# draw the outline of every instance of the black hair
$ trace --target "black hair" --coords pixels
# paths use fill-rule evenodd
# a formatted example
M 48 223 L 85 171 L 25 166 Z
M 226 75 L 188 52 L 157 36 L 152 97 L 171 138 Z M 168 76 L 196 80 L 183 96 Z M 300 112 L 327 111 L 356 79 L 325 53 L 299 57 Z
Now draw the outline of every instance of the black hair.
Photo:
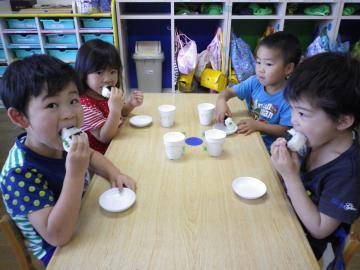
M 49 94 L 47 95 L 53 96 L 62 91 L 70 82 L 74 82 L 80 92 L 81 85 L 75 70 L 68 64 L 58 59 L 48 55 L 43 54 L 41 55 L 33 55 L 11 63 L 7 68 L 0 82 L 0 92 L 1 98 L 6 109 L 12 107 L 27 116 L 27 106 L 31 96 L 36 97 L 40 95 L 45 88 Z
M 302 52 L 301 45 L 297 37 L 292 34 L 283 31 L 279 31 L 265 37 L 259 42 L 258 47 L 263 46 L 271 49 L 275 49 L 279 50 L 282 56 L 285 65 L 292 63 L 297 66 L 301 58 Z
M 338 120 L 340 115 L 353 115 L 355 119 L 353 127 L 358 126 L 360 119 L 360 62 L 354 58 L 349 54 L 327 53 L 322 53 L 306 59 L 296 68 L 289 81 L 288 88 L 284 91 L 285 98 L 289 101 L 296 101 L 301 99 L 305 99 L 314 107 L 322 108 L 334 121 Z
M 103 41 L 99 39 L 95 39 L 86 42 L 81 46 L 77 53 L 76 59 L 75 68 L 80 78 L 82 85 L 82 89 L 83 91 L 79 94 L 83 94 L 89 87 L 87 84 L 87 75 L 94 72 L 108 68 L 116 69 L 120 77 L 122 70 L 122 66 L 119 54 L 115 47 L 111 44 Z M 119 86 L 121 82 L 119 77 L 117 86 Z

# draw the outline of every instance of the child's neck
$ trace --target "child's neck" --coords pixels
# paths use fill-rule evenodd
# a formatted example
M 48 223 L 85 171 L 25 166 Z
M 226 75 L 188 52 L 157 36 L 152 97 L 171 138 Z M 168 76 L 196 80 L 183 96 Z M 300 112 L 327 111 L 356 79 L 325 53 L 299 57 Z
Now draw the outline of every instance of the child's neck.
M 313 147 L 307 163 L 308 170 L 310 171 L 328 163 L 337 158 L 346 151 L 350 148 L 353 142 L 353 137 L 352 130 L 349 129 L 340 133 L 335 137 L 331 140 L 326 142 L 326 143 L 316 147 Z
M 90 89 L 88 89 L 85 94 L 90 97 L 98 100 L 101 100 L 106 99 L 104 97 L 95 91 Z
M 36 153 L 42 156 L 44 156 L 50 158 L 58 159 L 62 158 L 63 154 L 63 151 L 61 151 L 47 147 L 48 146 L 39 143 L 35 140 L 32 140 L 31 135 L 27 134 L 26 141 L 25 139 L 24 145 L 31 150 Z
M 271 95 L 276 93 L 283 89 L 284 89 L 284 88 L 286 84 L 286 80 L 282 80 L 278 82 L 273 84 L 264 86 L 265 89 L 267 93 Z

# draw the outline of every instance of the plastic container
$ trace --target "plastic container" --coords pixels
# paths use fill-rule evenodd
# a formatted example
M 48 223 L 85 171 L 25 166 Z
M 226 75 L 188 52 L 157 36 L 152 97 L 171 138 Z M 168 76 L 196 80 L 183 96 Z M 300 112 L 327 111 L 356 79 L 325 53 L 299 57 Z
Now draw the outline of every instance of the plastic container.
M 114 44 L 113 34 L 83 34 L 82 35 L 84 42 L 86 42 L 90 40 L 96 39 L 100 39 L 104 41 L 109 43 Z
M 10 35 L 10 39 L 12 43 L 19 44 L 39 44 L 39 38 L 37 34 L 12 34 L 14 35 Z
M 133 55 L 133 59 L 135 60 L 137 77 L 138 85 L 139 90 L 151 92 L 161 92 L 162 88 L 162 63 L 164 60 L 164 55 L 161 49 L 161 45 L 160 41 L 137 41 L 135 45 L 135 52 Z
M 30 56 L 34 54 L 40 54 L 42 53 L 41 50 L 27 49 L 17 49 L 15 50 L 14 51 L 14 52 L 17 58 L 21 58 L 19 59 Z
M 107 28 L 111 29 L 112 27 L 112 22 L 111 18 L 83 18 L 81 19 L 82 23 L 82 26 L 85 28 L 100 28 L 102 29 Z
M 65 62 L 74 62 L 76 58 L 77 50 L 71 50 L 59 49 L 57 50 L 48 50 L 48 54 L 61 60 Z
M 47 34 L 46 37 L 48 43 L 51 44 L 77 44 L 76 35 L 74 34 Z
M 7 24 L 9 29 L 36 29 L 36 24 L 35 19 L 7 19 Z
M 74 23 L 73 19 L 40 19 L 41 22 L 43 26 L 43 29 L 57 30 L 62 29 L 74 29 Z

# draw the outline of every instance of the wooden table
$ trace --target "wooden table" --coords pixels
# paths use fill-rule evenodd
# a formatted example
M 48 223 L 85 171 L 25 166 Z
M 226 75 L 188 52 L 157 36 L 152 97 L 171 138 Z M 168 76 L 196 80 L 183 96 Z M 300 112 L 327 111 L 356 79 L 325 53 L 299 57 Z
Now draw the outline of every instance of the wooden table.
M 146 93 L 143 106 L 134 109 L 134 114 L 147 114 L 153 117 L 153 125 L 143 128 L 134 128 L 127 122 L 110 146 L 106 155 L 120 168 L 137 181 L 137 201 L 133 207 L 122 213 L 108 213 L 100 209 L 98 202 L 99 195 L 109 188 L 109 183 L 96 175 L 84 199 L 79 220 L 79 227 L 72 241 L 64 247 L 58 248 L 47 269 L 157 269 L 293 269 L 320 269 L 317 262 L 279 181 L 278 177 L 271 165 L 260 135 L 256 133 L 248 136 L 235 134 L 226 138 L 223 155 L 218 158 L 210 157 L 201 146 L 193 147 L 187 146 L 183 158 L 177 161 L 168 160 L 165 154 L 162 135 L 169 131 L 184 131 L 188 137 L 193 136 L 201 137 L 203 131 L 210 128 L 200 126 L 197 113 L 197 104 L 203 102 L 215 103 L 217 95 L 211 94 L 182 94 Z M 232 191 L 231 182 L 238 176 L 251 176 L 262 180 L 267 185 L 267 194 L 261 198 L 254 200 L 241 199 Z M 177 107 L 175 125 L 171 128 L 161 128 L 157 108 L 160 104 L 173 104 Z M 237 120 L 247 115 L 244 103 L 237 99 L 231 99 L 230 104 L 234 115 L 232 119 Z

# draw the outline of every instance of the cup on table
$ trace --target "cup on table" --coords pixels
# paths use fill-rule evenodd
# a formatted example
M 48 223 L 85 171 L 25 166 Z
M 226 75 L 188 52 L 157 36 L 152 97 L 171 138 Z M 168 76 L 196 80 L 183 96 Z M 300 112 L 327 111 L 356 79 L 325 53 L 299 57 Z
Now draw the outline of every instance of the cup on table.
M 201 125 L 205 125 L 206 126 L 211 124 L 213 119 L 214 109 L 215 111 L 215 105 L 210 103 L 201 103 L 197 105 L 199 117 L 200 123 Z
M 185 144 L 185 136 L 183 133 L 179 132 L 167 132 L 163 137 L 165 148 L 166 154 L 168 158 L 172 160 L 176 160 L 181 158 L 183 153 L 183 148 Z
M 161 126 L 167 128 L 173 126 L 175 118 L 176 108 L 174 105 L 161 105 L 158 107 L 159 115 L 160 113 L 160 118 Z
M 223 151 L 223 145 L 225 141 L 226 136 L 226 132 L 223 131 L 218 129 L 211 129 L 206 131 L 205 132 L 205 142 L 206 140 L 208 154 L 211 156 L 217 157 L 221 155 Z

